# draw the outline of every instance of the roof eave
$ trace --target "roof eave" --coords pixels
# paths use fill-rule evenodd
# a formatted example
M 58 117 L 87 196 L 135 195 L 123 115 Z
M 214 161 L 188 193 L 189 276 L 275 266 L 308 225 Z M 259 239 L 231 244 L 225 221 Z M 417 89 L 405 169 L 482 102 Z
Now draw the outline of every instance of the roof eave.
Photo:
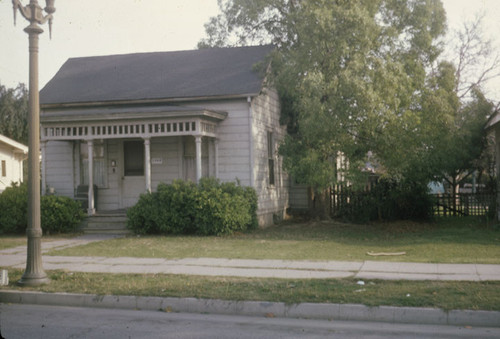
M 142 99 L 128 100 L 115 100 L 105 101 L 83 102 L 55 103 L 49 103 L 41 104 L 41 108 L 44 110 L 56 109 L 73 108 L 77 107 L 81 108 L 90 107 L 118 106 L 127 105 L 156 104 L 174 103 L 185 102 L 206 101 L 229 100 L 239 99 L 258 96 L 260 92 L 255 93 L 246 93 L 230 95 L 209 96 L 189 97 L 167 98 Z
M 143 112 L 139 109 L 128 112 L 110 112 L 112 113 L 94 112 L 76 115 L 63 112 L 50 114 L 50 113 L 42 115 L 40 120 L 42 124 L 46 124 L 66 122 L 98 122 L 122 120 L 128 120 L 130 121 L 148 119 L 165 119 L 188 118 L 201 118 L 216 121 L 223 121 L 227 116 L 227 112 L 201 109 L 191 110 L 185 111 L 185 110 L 157 112 Z
M 500 122 L 500 113 L 499 111 L 495 111 L 490 117 L 486 123 L 485 128 L 486 130 L 490 130 L 492 128 Z
M 28 147 L 16 141 L 2 135 L 0 135 L 0 142 L 2 142 L 15 149 L 15 151 L 21 152 L 25 154 L 29 153 L 28 152 Z

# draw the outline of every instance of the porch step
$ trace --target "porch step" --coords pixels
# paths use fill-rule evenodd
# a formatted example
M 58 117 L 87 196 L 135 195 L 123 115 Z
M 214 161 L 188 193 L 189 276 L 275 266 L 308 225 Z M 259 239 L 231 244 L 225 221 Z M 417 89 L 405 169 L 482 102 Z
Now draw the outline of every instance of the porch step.
M 97 214 L 93 216 L 89 217 L 83 222 L 81 226 L 81 230 L 86 234 L 127 234 L 131 233 L 126 227 L 126 222 L 127 218 L 125 214 L 120 213 L 114 214 L 108 214 Z

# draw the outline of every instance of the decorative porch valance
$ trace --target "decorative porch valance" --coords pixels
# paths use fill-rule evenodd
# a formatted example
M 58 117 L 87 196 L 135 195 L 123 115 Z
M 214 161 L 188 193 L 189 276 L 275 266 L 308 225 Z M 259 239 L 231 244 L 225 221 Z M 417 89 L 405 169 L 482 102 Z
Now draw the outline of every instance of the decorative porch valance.
M 217 122 L 224 120 L 227 116 L 227 112 L 222 112 L 193 107 L 171 106 L 149 107 L 142 107 L 74 109 L 43 112 L 41 116 L 41 137 L 42 141 L 57 140 L 81 140 L 127 138 L 148 138 L 153 137 L 190 135 L 216 137 L 217 127 Z

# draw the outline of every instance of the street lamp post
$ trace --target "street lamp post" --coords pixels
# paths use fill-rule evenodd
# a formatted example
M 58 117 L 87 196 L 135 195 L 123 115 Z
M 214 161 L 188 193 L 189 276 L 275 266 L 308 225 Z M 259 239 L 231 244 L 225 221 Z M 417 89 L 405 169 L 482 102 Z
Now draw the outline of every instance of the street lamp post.
M 44 271 L 42 266 L 41 243 L 42 236 L 40 206 L 40 146 L 39 101 L 38 78 L 38 46 L 39 36 L 43 31 L 39 25 L 49 22 L 49 31 L 51 36 L 52 15 L 55 11 L 54 0 L 46 0 L 46 6 L 44 10 L 39 6 L 37 0 L 30 0 L 29 5 L 23 6 L 19 0 L 12 0 L 14 12 L 14 23 L 15 25 L 17 9 L 21 13 L 24 18 L 29 21 L 30 25 L 23 30 L 29 35 L 29 114 L 28 118 L 29 136 L 28 173 L 28 199 L 27 258 L 26 269 L 18 284 L 22 286 L 33 286 L 48 283 L 49 279 Z M 48 14 L 44 16 L 43 10 Z

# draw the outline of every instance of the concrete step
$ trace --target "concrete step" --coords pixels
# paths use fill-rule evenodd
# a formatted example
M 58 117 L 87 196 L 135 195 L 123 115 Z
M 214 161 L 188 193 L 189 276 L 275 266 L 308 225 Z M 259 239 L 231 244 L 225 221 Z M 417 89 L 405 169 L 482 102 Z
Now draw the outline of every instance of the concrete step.
M 97 214 L 93 216 L 87 218 L 81 225 L 80 229 L 86 234 L 126 234 L 131 233 L 126 227 L 126 223 L 127 217 L 123 214 Z

